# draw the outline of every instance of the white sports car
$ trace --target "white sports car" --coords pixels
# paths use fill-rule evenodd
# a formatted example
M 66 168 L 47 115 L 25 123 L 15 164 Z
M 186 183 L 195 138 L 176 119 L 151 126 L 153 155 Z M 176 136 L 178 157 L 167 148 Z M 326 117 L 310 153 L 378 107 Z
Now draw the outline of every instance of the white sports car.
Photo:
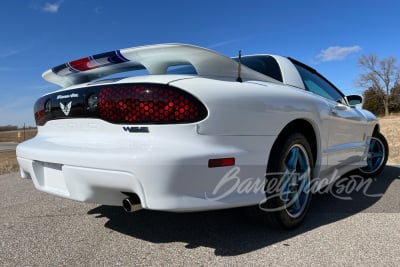
M 42 78 L 63 88 L 45 95 L 35 102 L 34 110 L 38 133 L 36 137 L 19 145 L 16 150 L 22 178 L 32 178 L 36 189 L 73 200 L 112 205 L 122 205 L 129 212 L 140 208 L 171 211 L 195 211 L 259 205 L 261 209 L 255 209 L 266 222 L 288 228 L 293 228 L 302 222 L 310 205 L 313 179 L 322 177 L 339 176 L 353 170 L 368 176 L 375 176 L 385 168 L 389 150 L 387 142 L 380 132 L 376 117 L 370 112 L 354 107 L 362 102 L 362 97 L 353 95 L 347 97 L 325 78 L 313 69 L 291 58 L 272 55 L 254 55 L 229 58 L 204 48 L 181 44 L 164 44 L 123 49 L 96 55 L 68 62 L 46 71 Z M 117 73 L 130 72 L 123 77 L 116 78 Z

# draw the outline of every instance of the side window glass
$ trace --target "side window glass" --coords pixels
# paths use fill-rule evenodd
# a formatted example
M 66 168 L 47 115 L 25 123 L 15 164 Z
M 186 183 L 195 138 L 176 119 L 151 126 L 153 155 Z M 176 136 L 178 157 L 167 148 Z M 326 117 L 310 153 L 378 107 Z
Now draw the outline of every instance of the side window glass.
M 336 101 L 326 92 L 317 84 L 312 80 L 310 79 L 304 79 L 303 81 L 307 89 L 308 90 L 314 93 L 324 97 Z
M 299 65 L 295 64 L 295 66 L 299 72 L 300 75 L 307 90 L 328 99 L 337 102 L 344 103 L 342 94 L 328 82 L 322 77 L 316 73 L 310 71 Z

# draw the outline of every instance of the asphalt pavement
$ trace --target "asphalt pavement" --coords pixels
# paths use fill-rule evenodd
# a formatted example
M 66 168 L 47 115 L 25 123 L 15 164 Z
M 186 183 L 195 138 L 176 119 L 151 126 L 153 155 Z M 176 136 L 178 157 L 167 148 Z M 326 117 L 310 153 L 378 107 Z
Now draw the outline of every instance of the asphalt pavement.
M 398 266 L 400 262 L 400 166 L 388 166 L 380 177 L 376 178 L 368 188 L 361 187 L 350 194 L 343 194 L 346 187 L 332 188 L 332 192 L 314 196 L 310 213 L 301 227 L 292 231 L 271 229 L 253 222 L 244 216 L 242 209 L 191 213 L 172 213 L 143 210 L 129 215 L 119 207 L 82 203 L 55 197 L 38 191 L 34 188 L 31 180 L 22 179 L 15 173 L 0 176 L 0 266 L 194 266 L 267 266 Z

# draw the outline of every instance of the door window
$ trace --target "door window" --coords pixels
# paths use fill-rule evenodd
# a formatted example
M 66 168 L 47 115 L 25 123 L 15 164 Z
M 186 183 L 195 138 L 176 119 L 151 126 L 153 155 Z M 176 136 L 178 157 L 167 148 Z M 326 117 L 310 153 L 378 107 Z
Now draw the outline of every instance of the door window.
M 298 71 L 302 79 L 306 89 L 307 90 L 328 99 L 339 103 L 346 104 L 344 99 L 344 95 L 339 91 L 328 81 L 323 77 L 314 71 L 310 71 L 310 70 L 298 64 L 294 63 L 294 64 Z

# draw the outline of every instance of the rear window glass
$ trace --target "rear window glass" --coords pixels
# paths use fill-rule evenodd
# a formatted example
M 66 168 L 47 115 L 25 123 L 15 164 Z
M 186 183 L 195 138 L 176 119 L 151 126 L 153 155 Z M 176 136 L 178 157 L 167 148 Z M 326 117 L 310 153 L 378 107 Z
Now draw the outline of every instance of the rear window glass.
M 193 66 L 188 64 L 189 65 L 182 65 L 172 66 L 168 67 L 166 74 L 184 74 L 197 75 L 197 72 Z
M 277 62 L 273 57 L 265 55 L 261 55 L 263 56 L 246 56 L 241 59 L 242 64 L 254 70 L 279 81 L 283 82 L 282 75 L 280 68 Z M 234 57 L 234 60 L 238 61 L 238 59 Z

